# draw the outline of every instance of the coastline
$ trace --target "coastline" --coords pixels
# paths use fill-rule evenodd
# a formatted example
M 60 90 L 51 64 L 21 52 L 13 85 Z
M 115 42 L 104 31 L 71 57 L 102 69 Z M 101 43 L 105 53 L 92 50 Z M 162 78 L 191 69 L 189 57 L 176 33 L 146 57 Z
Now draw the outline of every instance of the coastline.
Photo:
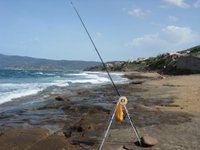
M 160 149 L 198 149 L 200 148 L 198 139 L 200 138 L 200 133 L 198 129 L 200 125 L 200 110 L 198 109 L 200 105 L 200 85 L 198 85 L 200 79 L 200 75 L 174 76 L 165 76 L 164 78 L 160 75 L 156 73 L 146 73 L 130 72 L 125 75 L 133 79 L 136 77 L 141 79 L 140 82 L 133 81 L 125 84 L 116 84 L 121 94 L 127 96 L 128 100 L 127 108 L 133 119 L 141 134 L 148 134 L 158 139 L 159 143 L 155 146 L 150 148 L 144 148 L 153 150 Z M 19 128 L 14 129 L 6 128 L 0 130 L 0 141 L 1 149 L 57 149 L 98 149 L 99 144 L 102 139 L 104 133 L 116 102 L 116 95 L 111 85 L 103 85 L 87 88 L 79 88 L 65 89 L 64 94 L 62 95 L 55 95 L 50 98 L 51 99 L 47 105 L 36 107 L 35 110 L 63 110 L 65 118 L 56 120 L 46 120 L 46 123 L 54 123 L 60 126 L 60 130 L 50 132 L 46 129 L 38 128 L 29 129 Z M 128 122 L 127 117 L 124 122 L 120 125 L 114 122 L 111 128 L 108 139 L 106 141 L 104 149 L 108 150 L 111 149 L 123 148 L 130 149 L 144 149 L 133 144 L 136 140 Z M 22 142 L 26 136 L 27 140 L 27 143 Z M 55 144 L 50 144 L 52 142 Z

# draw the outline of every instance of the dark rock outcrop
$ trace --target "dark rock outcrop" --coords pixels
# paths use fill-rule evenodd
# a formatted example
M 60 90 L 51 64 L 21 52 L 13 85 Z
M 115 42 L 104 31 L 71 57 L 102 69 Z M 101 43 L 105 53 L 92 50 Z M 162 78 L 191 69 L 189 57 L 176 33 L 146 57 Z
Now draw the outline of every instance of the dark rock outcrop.
M 189 56 L 184 56 L 186 57 L 181 57 L 177 59 L 177 70 L 184 71 L 187 73 L 200 73 L 200 59 L 199 57 Z

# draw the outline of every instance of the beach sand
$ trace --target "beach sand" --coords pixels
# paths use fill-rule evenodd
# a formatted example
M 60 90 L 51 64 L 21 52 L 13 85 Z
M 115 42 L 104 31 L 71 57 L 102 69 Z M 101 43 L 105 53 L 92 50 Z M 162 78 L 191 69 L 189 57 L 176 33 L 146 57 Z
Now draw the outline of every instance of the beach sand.
M 146 73 L 130 72 L 125 75 L 131 79 L 139 78 L 139 82 L 134 80 L 130 83 L 117 85 L 121 94 L 127 96 L 128 100 L 127 108 L 135 124 L 141 135 L 150 135 L 158 140 L 158 144 L 152 147 L 141 147 L 134 144 L 137 140 L 127 117 L 125 119 L 121 124 L 116 123 L 114 120 L 103 148 L 105 150 L 140 150 L 144 149 L 149 150 L 196 150 L 200 149 L 200 133 L 199 129 L 200 125 L 200 75 L 166 76 L 162 76 L 156 73 Z M 103 85 L 103 86 L 80 89 L 66 89 L 66 94 L 51 96 L 52 102 L 45 106 L 35 109 L 62 109 L 66 116 L 73 116 L 62 123 L 62 129 L 56 132 L 50 132 L 46 129 L 42 128 L 33 128 L 29 129 L 19 128 L 9 128 L 7 127 L 0 130 L 0 150 L 19 150 L 24 149 L 28 150 L 43 149 L 55 150 L 92 149 L 98 149 L 102 139 L 116 103 L 116 94 L 111 85 Z M 54 100 L 56 96 L 58 100 Z

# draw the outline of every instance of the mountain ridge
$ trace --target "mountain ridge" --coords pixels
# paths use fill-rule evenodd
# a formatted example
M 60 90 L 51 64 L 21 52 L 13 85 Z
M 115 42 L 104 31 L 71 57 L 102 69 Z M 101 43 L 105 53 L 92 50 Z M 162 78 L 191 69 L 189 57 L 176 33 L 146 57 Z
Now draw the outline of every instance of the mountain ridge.
M 11 55 L 0 54 L 0 69 L 37 69 L 58 70 L 56 69 L 63 70 L 82 70 L 86 68 L 94 66 L 100 64 L 99 62 L 95 61 L 91 61 L 73 60 L 56 60 L 41 58 L 36 58 L 27 56 L 23 56 Z

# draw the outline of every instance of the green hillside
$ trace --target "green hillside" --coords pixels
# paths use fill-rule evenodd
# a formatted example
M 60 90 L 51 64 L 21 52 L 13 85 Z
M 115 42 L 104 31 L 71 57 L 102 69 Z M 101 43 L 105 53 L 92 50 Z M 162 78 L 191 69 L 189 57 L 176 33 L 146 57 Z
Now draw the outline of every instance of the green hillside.
M 170 74 L 181 74 L 196 73 L 200 73 L 200 45 L 188 49 L 172 53 L 167 53 L 158 55 L 158 56 L 145 59 L 143 58 L 139 58 L 136 60 L 131 60 L 122 62 L 110 62 L 106 63 L 107 67 L 110 71 L 156 71 L 161 73 Z M 99 70 L 103 71 L 105 69 L 100 65 L 87 69 L 92 71 Z M 191 66 L 186 66 L 189 65 Z

